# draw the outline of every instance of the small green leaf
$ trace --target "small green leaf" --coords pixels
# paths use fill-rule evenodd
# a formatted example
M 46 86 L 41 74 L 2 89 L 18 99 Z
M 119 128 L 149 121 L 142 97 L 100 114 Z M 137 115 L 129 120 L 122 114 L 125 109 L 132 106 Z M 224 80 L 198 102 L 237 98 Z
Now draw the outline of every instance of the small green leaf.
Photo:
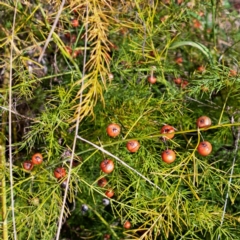
M 200 50 L 208 59 L 212 64 L 212 56 L 208 48 L 203 45 L 203 44 L 195 42 L 189 41 L 180 41 L 178 42 L 174 42 L 170 47 L 170 49 L 173 49 L 184 46 L 191 46 L 196 48 Z

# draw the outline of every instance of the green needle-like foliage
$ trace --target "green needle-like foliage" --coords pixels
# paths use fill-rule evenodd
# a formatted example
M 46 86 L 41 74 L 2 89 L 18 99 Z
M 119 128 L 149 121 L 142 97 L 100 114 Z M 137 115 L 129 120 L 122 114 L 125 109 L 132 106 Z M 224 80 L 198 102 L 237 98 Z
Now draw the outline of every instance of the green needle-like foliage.
M 211 240 L 228 239 L 237 240 L 240 235 L 240 181 L 239 150 L 240 128 L 239 26 L 238 18 L 239 6 L 235 1 L 195 1 L 169 0 L 155 1 L 137 0 L 133 1 L 93 0 L 88 1 L 71 0 L 67 1 L 0 1 L 0 89 L 1 93 L 0 190 L 1 222 L 0 239 L 45 239 L 113 239 L 172 240 L 202 239 Z M 203 140 L 212 144 L 212 152 L 205 157 L 200 154 L 198 147 Z M 208 116 L 212 122 L 211 126 L 199 129 L 196 123 L 199 116 Z M 110 123 L 117 123 L 121 129 L 119 136 L 111 137 L 106 130 Z M 177 158 L 171 163 L 166 163 L 161 155 L 164 150 L 173 150 Z M 137 140 L 141 146 L 134 154 L 126 148 L 129 140 Z M 106 159 L 112 159 L 115 168 L 109 173 L 99 164 Z M 175 136 L 169 139 L 160 129 L 166 125 L 172 125 Z M 35 152 L 43 156 L 43 162 L 30 167 Z M 156 84 L 150 83 L 147 77 L 156 77 Z M 106 195 L 107 190 L 113 190 L 114 194 L 111 198 Z M 128 220 L 131 226 L 125 227 Z

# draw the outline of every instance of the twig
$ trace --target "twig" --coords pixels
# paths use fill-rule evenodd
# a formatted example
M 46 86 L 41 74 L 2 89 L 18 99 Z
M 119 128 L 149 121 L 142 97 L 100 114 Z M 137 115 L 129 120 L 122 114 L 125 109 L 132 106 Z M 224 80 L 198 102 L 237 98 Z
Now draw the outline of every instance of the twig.
M 42 59 L 48 45 L 51 39 L 53 33 L 55 29 L 58 22 L 60 16 L 63 9 L 64 3 L 65 5 L 65 0 L 63 0 L 58 11 L 56 18 L 51 29 L 47 39 L 44 46 L 42 51 L 38 59 L 39 64 L 40 63 Z
M 186 99 L 196 102 L 202 105 L 216 109 L 220 109 L 218 108 L 220 107 L 214 106 L 211 105 L 211 106 L 208 104 L 201 102 L 196 99 L 192 98 L 188 96 L 186 96 Z M 212 104 L 214 104 L 216 103 L 210 102 Z
M 160 187 L 155 184 L 150 180 L 146 177 L 140 173 L 138 171 L 127 164 L 122 160 L 106 150 L 91 142 L 79 136 L 77 136 L 77 138 L 93 146 L 99 150 L 115 159 L 123 165 L 128 168 L 134 172 L 149 183 L 165 194 L 166 194 Z
M 13 230 L 14 240 L 17 240 L 17 233 L 15 219 L 15 214 L 14 209 L 15 211 L 14 200 L 14 195 L 13 188 L 14 184 L 13 177 L 13 167 L 12 148 L 12 110 L 11 112 L 12 104 L 12 78 L 13 58 L 14 38 L 15 30 L 15 26 L 17 10 L 18 1 L 15 2 L 13 21 L 12 30 L 11 42 L 10 57 L 9 82 L 9 127 L 8 125 L 9 133 L 9 162 L 10 182 L 11 200 L 12 220 Z
M 33 118 L 28 117 L 24 115 L 22 115 L 15 111 L 11 109 L 6 108 L 2 106 L 0 106 L 1 109 L 8 111 L 12 113 L 14 113 L 14 115 L 16 115 L 28 120 L 30 120 L 34 122 L 43 123 L 41 121 L 33 119 Z
M 76 124 L 74 140 L 73 139 L 72 155 L 71 153 L 70 164 L 67 179 L 66 186 L 64 194 L 62 206 L 60 215 L 59 220 L 57 233 L 56 238 L 56 240 L 59 240 L 63 217 L 64 211 L 65 206 L 68 192 L 69 184 L 70 179 L 71 175 L 72 166 L 75 152 L 78 135 L 80 119 L 80 111 L 78 111 L 78 115 Z M 82 74 L 82 78 L 84 78 L 85 74 L 86 59 L 87 51 L 88 32 L 88 4 L 86 7 L 86 27 L 84 51 L 83 67 Z M 81 86 L 82 91 L 81 92 L 79 102 L 81 105 L 83 97 L 82 94 L 84 86 L 84 81 L 83 79 Z
M 238 131 L 235 141 L 235 152 L 232 164 L 230 175 L 228 183 L 228 187 L 225 199 L 224 207 L 221 219 L 221 221 L 220 228 L 223 224 L 225 215 L 228 201 L 229 195 L 230 186 L 232 182 L 233 173 L 238 151 L 238 147 L 240 136 L 240 130 L 238 127 Z M 231 123 L 235 122 L 234 121 L 233 116 L 231 119 Z M 220 240 L 220 233 L 218 236 L 218 240 Z

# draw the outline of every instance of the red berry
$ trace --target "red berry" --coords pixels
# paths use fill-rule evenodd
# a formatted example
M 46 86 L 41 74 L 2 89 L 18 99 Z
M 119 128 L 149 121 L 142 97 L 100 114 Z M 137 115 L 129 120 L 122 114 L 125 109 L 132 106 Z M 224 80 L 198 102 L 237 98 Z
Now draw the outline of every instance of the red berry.
M 156 55 L 154 51 L 153 50 L 149 52 L 149 55 L 152 57 L 156 57 Z
M 119 135 L 121 130 L 120 126 L 117 124 L 113 123 L 109 125 L 108 124 L 107 130 L 106 128 L 107 134 L 111 137 L 115 137 Z
M 30 161 L 26 161 L 24 162 L 23 163 L 23 168 L 28 171 L 31 171 L 32 170 L 34 166 L 32 162 Z
M 164 140 L 172 139 L 174 136 L 175 131 L 173 127 L 169 125 L 166 125 L 162 127 L 160 133 L 162 134 L 166 134 L 162 137 L 163 139 Z
M 197 121 L 197 127 L 200 128 L 205 128 L 211 126 L 211 119 L 208 117 L 206 116 L 202 116 L 198 118 Z
M 74 27 L 78 27 L 79 25 L 79 23 L 77 19 L 73 19 L 71 23 L 72 26 Z
M 189 83 L 189 82 L 185 80 L 185 82 L 184 80 L 181 84 L 181 88 L 184 89 L 186 88 Z
M 32 163 L 36 165 L 41 164 L 43 160 L 42 154 L 41 153 L 37 153 L 33 155 L 32 158 Z
M 157 82 L 157 78 L 153 76 L 149 76 L 147 79 L 149 83 L 154 84 Z
M 231 69 L 229 73 L 230 76 L 233 77 L 237 75 L 237 71 L 232 69 Z
M 105 195 L 110 198 L 114 196 L 114 191 L 111 189 L 110 189 L 106 191 Z
M 104 178 L 99 179 L 98 182 L 98 186 L 101 187 L 105 187 L 107 184 L 108 183 L 106 178 L 102 177 Z
M 114 163 L 113 161 L 109 159 L 107 159 L 103 160 L 100 164 L 100 167 L 103 172 L 108 174 L 112 172 L 114 169 Z
M 203 156 L 205 156 L 209 155 L 212 151 L 212 147 L 211 143 L 210 143 L 207 141 L 202 141 L 204 142 L 200 142 L 197 148 L 198 153 Z
M 182 79 L 180 78 L 175 78 L 174 80 L 175 84 L 180 85 L 182 83 Z
M 193 23 L 194 28 L 200 28 L 201 26 L 201 22 L 196 19 L 195 20 L 194 18 Z
M 177 57 L 175 60 L 176 63 L 179 64 L 179 65 L 183 63 L 183 58 L 181 57 Z
M 169 149 L 168 149 L 161 153 L 162 159 L 163 161 L 169 164 L 175 161 L 176 157 L 176 155 L 174 151 Z
M 67 39 L 70 39 L 71 34 L 68 32 L 67 32 L 64 34 Z
M 123 226 L 124 226 L 125 229 L 130 229 L 131 227 L 131 223 L 128 221 L 126 221 Z
M 107 240 L 111 238 L 111 235 L 109 234 L 105 234 L 104 236 L 104 240 Z
M 128 150 L 128 151 L 132 153 L 137 152 L 140 147 L 140 143 L 136 140 L 132 140 L 128 141 L 126 146 Z
M 205 67 L 201 65 L 202 66 L 200 66 L 196 69 L 200 72 L 204 72 L 205 71 Z
M 54 170 L 54 174 L 55 178 L 59 179 L 60 178 L 64 177 L 66 175 L 66 171 L 63 167 L 59 167 Z
M 82 54 L 82 51 L 79 49 L 75 50 L 74 51 L 72 55 L 74 59 L 75 58 Z
M 65 48 L 67 53 L 70 55 L 72 54 L 72 50 L 71 47 L 67 46 Z

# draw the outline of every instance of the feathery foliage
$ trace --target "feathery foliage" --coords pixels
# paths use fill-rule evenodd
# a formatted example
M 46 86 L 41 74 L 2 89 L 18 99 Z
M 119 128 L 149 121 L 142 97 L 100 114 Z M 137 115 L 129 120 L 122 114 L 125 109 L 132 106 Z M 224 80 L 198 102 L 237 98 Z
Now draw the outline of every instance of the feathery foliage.
M 1 126 L 0 162 L 1 172 L 1 223 L 0 233 L 3 239 L 110 239 L 204 239 L 239 239 L 240 210 L 239 163 L 240 114 L 239 109 L 240 88 L 239 67 L 239 6 L 233 1 L 185 1 L 179 0 L 147 1 L 141 0 L 129 1 L 99 0 L 79 1 L 19 1 L 0 2 L 1 31 L 0 36 Z M 43 163 L 34 166 L 32 170 L 26 170 L 25 163 L 36 153 L 42 153 Z M 203 156 L 198 153 L 199 143 L 205 140 L 213 144 L 211 155 Z M 121 128 L 121 134 L 112 139 L 105 131 L 109 123 L 117 123 Z M 162 161 L 161 152 L 171 148 L 176 154 L 176 159 L 171 165 Z M 99 167 L 103 159 L 113 159 L 115 169 L 108 175 Z M 206 129 L 197 129 L 196 122 L 200 116 L 208 116 L 212 121 L 212 125 Z M 160 129 L 167 124 L 174 127 L 175 137 L 166 141 Z M 129 140 L 138 140 L 141 149 L 134 153 L 128 152 L 126 145 Z M 57 174 L 62 174 L 58 168 L 63 168 L 70 174 L 69 185 L 67 175 L 57 178 Z M 111 189 L 115 192 L 112 198 L 106 197 L 106 191 Z M 149 76 L 156 77 L 156 83 L 152 84 L 147 81 Z M 107 179 L 106 187 L 98 183 L 103 178 Z M 129 229 L 123 228 L 127 220 L 132 224 Z M 66 205 L 64 199 L 65 190 L 67 194 Z M 56 235 L 61 227 L 61 236 Z M 13 20 L 14 12 L 16 16 L 15 25 Z

